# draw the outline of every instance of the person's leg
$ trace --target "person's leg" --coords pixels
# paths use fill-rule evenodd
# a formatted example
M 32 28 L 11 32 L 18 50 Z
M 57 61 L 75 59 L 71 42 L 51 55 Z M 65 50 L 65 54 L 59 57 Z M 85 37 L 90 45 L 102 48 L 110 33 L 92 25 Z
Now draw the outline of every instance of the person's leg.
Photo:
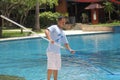
M 53 70 L 49 69 L 48 68 L 47 76 L 47 80 L 50 80 Z
M 58 72 L 58 70 L 53 70 L 54 78 L 54 80 L 57 80 Z

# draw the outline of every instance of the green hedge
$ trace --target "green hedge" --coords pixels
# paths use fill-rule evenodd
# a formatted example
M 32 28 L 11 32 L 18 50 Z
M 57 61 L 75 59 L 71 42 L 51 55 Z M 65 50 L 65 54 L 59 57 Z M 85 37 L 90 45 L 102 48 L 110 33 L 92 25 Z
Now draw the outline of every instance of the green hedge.
M 57 23 L 56 18 L 57 20 L 58 16 L 62 15 L 61 14 L 57 12 L 54 13 L 50 12 L 42 12 L 44 13 L 40 13 L 40 26 L 43 28 L 45 28 L 53 24 L 56 24 Z

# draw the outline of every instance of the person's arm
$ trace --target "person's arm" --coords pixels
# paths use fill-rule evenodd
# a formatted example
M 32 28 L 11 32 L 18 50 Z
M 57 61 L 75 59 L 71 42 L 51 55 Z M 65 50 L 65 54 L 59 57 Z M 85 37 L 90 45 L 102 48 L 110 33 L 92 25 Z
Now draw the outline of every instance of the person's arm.
M 55 42 L 51 39 L 50 32 L 47 28 L 45 31 L 45 34 L 48 40 L 52 43 L 53 43 Z
M 72 54 L 76 52 L 75 51 L 71 49 L 68 43 L 66 43 L 65 46 Z

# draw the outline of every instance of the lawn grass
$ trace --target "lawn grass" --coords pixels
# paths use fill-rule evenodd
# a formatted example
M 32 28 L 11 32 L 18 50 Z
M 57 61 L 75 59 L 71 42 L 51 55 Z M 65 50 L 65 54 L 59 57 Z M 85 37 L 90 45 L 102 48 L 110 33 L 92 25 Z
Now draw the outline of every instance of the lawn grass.
M 0 75 L 0 80 L 25 80 L 25 78 L 21 77 L 14 76 L 4 75 Z
M 22 34 L 20 29 L 6 29 L 8 30 L 3 30 L 2 33 L 2 37 L 4 38 L 17 37 L 29 36 L 31 33 L 27 31 L 23 31 L 23 32 Z M 44 29 L 41 29 L 41 31 L 35 33 L 39 33 L 37 34 L 42 33 L 44 32 Z
M 23 32 L 22 34 L 19 30 L 17 31 L 5 30 L 3 30 L 3 35 L 2 33 L 3 38 L 16 37 L 18 37 L 27 36 L 28 32 Z
M 101 23 L 96 25 L 98 25 L 111 27 L 116 26 L 120 26 L 120 21 L 115 21 L 111 23 Z

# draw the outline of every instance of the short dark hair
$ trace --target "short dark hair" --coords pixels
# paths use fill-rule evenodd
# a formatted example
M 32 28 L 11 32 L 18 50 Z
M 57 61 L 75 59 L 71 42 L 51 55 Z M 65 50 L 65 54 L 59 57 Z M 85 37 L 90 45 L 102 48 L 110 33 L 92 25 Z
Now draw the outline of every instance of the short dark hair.
M 64 18 L 67 18 L 64 16 L 59 16 L 57 20 L 59 21 Z

